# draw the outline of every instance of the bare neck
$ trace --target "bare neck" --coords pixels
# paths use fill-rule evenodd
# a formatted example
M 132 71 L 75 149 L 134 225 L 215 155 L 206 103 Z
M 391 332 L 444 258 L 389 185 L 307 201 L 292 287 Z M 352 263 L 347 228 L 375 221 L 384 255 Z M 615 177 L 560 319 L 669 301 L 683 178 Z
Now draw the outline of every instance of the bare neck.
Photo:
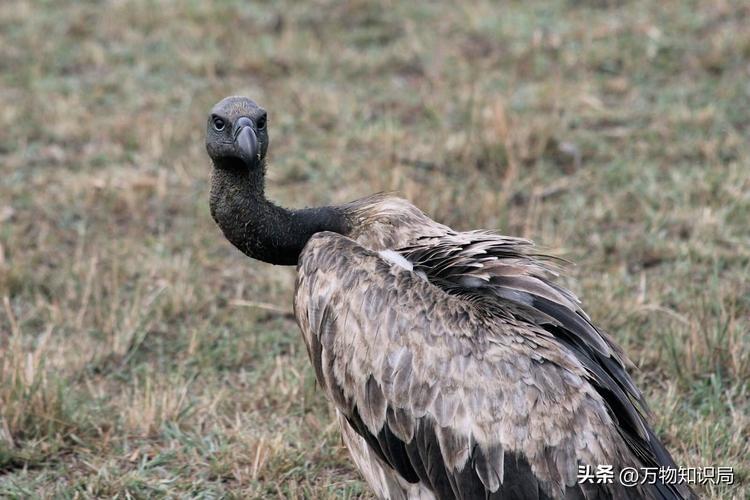
M 241 165 L 231 165 L 214 168 L 211 182 L 210 205 L 212 216 L 230 242 L 245 254 L 253 258 L 276 265 L 296 265 L 302 249 L 313 234 L 323 231 L 331 231 L 346 235 L 349 231 L 349 224 L 343 210 L 337 207 L 329 206 L 292 210 L 279 207 L 266 199 L 264 193 L 265 163 L 261 168 L 251 169 Z

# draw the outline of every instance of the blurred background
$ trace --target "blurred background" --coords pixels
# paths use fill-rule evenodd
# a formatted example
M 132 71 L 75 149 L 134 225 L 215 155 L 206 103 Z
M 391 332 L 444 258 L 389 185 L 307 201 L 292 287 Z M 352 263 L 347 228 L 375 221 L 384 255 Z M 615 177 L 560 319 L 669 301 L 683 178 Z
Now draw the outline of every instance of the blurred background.
M 226 242 L 210 218 L 207 201 L 210 164 L 203 147 L 207 110 L 226 94 L 246 94 L 268 108 L 271 138 L 268 196 L 289 207 L 343 202 L 378 191 L 395 189 L 434 218 L 458 229 L 489 228 L 528 238 L 576 263 L 565 282 L 582 297 L 590 315 L 617 339 L 640 369 L 634 374 L 653 406 L 655 426 L 681 466 L 733 466 L 735 484 L 702 487 L 706 498 L 749 498 L 750 485 L 750 5 L 743 1 L 561 0 L 538 2 L 289 2 L 111 0 L 87 2 L 3 0 L 0 13 L 0 497 L 372 498 L 348 460 L 290 311 L 294 271 L 250 261 Z

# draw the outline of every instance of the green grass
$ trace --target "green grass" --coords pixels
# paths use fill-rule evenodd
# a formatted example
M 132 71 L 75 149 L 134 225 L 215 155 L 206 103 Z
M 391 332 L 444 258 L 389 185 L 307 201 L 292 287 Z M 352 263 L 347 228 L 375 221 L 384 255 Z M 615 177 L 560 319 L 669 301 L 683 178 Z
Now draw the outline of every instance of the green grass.
M 271 142 L 270 196 L 293 206 L 345 201 L 380 190 L 398 190 L 434 218 L 460 229 L 492 228 L 529 238 L 575 262 L 569 283 L 598 323 L 615 336 L 640 368 L 635 375 L 653 407 L 656 427 L 682 466 L 734 466 L 735 485 L 704 489 L 705 498 L 747 498 L 750 494 L 750 77 L 750 10 L 745 2 L 621 1 L 475 2 L 462 8 L 453 3 L 312 2 L 91 2 L 7 0 L 0 8 L 0 497 L 370 498 L 348 459 L 290 313 L 294 272 L 247 260 L 225 241 L 207 213 L 209 163 L 203 148 L 205 117 L 212 104 L 227 94 L 248 94 L 269 108 Z

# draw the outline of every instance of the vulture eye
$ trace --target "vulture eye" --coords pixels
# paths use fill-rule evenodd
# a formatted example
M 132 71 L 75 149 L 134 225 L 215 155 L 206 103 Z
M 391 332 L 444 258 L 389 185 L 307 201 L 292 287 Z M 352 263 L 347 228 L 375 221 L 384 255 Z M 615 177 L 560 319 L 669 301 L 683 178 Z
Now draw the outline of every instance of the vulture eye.
M 225 120 L 215 115 L 212 119 L 214 128 L 218 131 L 222 131 L 225 127 L 226 123 Z
M 267 116 L 268 115 L 264 114 L 256 120 L 256 125 L 259 131 L 265 129 L 267 120 Z

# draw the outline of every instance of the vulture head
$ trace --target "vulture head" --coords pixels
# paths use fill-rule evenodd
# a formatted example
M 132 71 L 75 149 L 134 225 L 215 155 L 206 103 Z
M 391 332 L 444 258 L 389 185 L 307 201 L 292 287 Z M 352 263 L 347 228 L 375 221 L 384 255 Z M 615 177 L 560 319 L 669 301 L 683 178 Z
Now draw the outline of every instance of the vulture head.
M 210 208 L 212 216 L 228 240 L 240 250 L 252 258 L 278 265 L 296 265 L 300 253 L 310 237 L 317 232 L 331 231 L 343 234 L 349 229 L 348 222 L 343 212 L 336 207 L 319 207 L 294 210 L 281 207 L 266 199 L 264 191 L 266 159 L 269 143 L 266 111 L 250 98 L 239 96 L 231 96 L 223 99 L 212 108 L 208 117 L 206 136 L 206 149 L 214 167 L 211 176 Z
M 269 141 L 267 127 L 267 114 L 265 110 L 249 98 L 241 96 L 231 96 L 223 99 L 212 108 L 208 118 L 206 138 L 206 149 L 209 156 L 217 168 L 237 168 L 260 169 L 264 163 Z

